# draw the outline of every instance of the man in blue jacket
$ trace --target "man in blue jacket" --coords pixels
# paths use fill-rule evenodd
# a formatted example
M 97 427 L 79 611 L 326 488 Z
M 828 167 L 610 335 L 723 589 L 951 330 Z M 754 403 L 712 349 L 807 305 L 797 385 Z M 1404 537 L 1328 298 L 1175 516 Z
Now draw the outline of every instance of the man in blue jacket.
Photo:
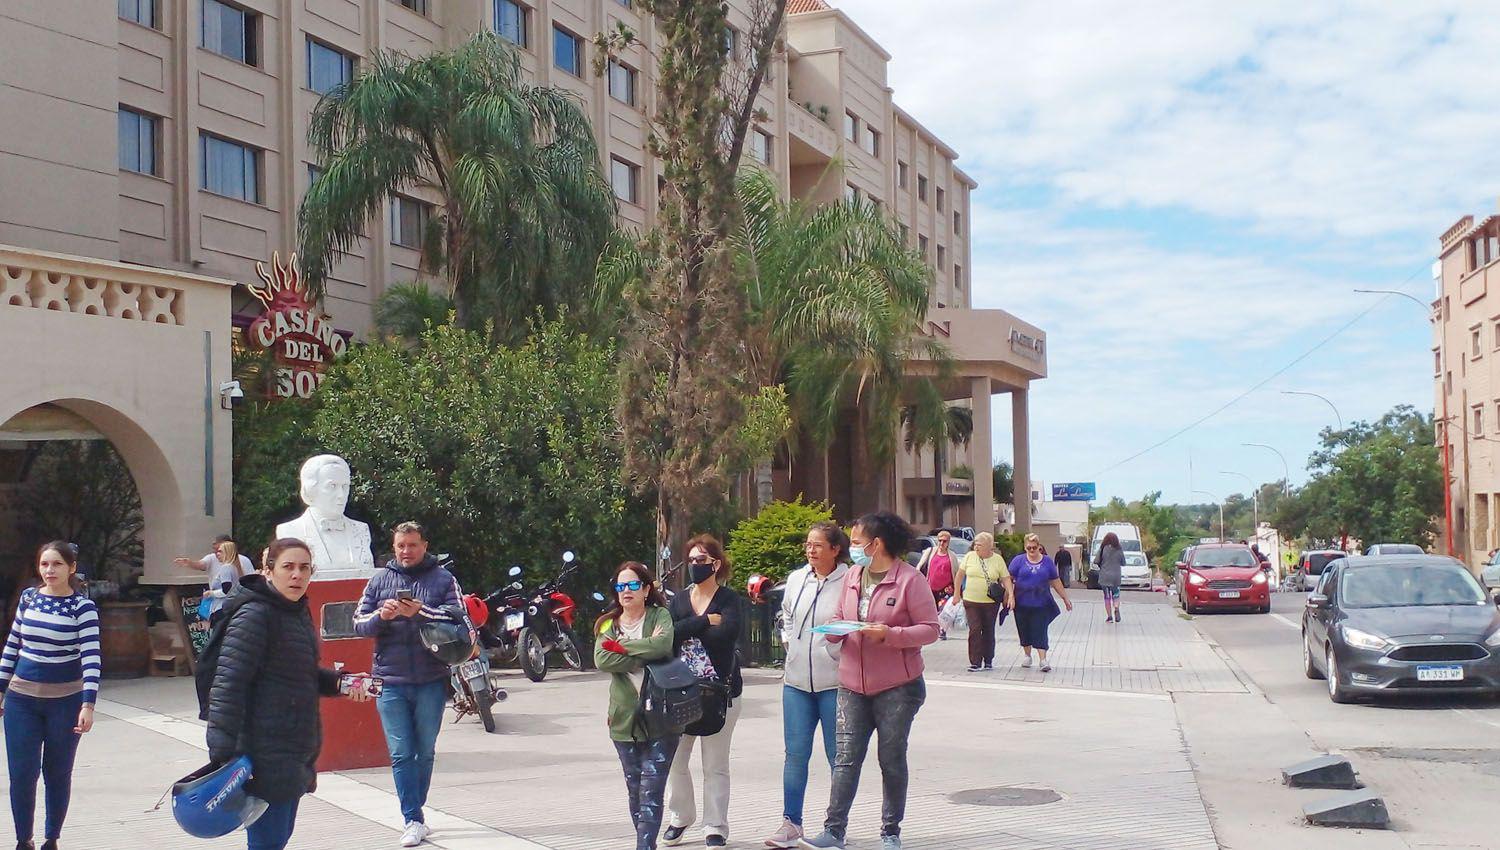
M 417 847 L 431 834 L 423 815 L 435 761 L 435 747 L 446 703 L 449 667 L 425 650 L 419 631 L 425 620 L 454 621 L 453 610 L 462 611 L 462 596 L 457 580 L 430 555 L 424 530 L 415 522 L 404 522 L 394 528 L 393 542 L 395 557 L 376 572 L 367 584 L 354 618 L 355 632 L 376 639 L 373 674 L 384 679 L 384 688 L 376 702 L 387 740 L 397 794 L 406 824 L 400 846 Z

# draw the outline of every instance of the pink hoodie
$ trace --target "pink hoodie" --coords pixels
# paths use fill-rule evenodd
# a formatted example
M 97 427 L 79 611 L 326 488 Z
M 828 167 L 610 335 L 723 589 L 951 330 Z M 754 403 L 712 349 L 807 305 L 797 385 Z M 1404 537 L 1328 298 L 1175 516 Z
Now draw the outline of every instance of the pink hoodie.
M 873 695 L 907 683 L 919 677 L 924 669 L 921 647 L 936 642 L 938 635 L 938 611 L 926 577 L 904 561 L 898 561 L 873 590 L 867 622 L 883 623 L 891 628 L 884 642 L 875 641 L 859 631 L 845 636 L 829 636 L 829 641 L 842 642 L 839 667 L 840 686 L 863 695 Z M 855 567 L 846 573 L 834 619 L 858 620 L 863 568 Z

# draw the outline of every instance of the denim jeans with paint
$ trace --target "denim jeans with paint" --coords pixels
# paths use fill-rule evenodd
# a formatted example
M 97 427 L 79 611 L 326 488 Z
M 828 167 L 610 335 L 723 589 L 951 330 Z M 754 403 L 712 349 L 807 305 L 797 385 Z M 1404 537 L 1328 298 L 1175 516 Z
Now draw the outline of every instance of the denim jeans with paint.
M 831 769 L 835 762 L 838 690 L 834 688 L 816 692 L 810 692 L 783 685 L 783 703 L 785 754 L 783 775 L 784 797 L 784 816 L 798 826 L 802 826 L 805 796 L 815 733 L 820 725 L 825 752 Z
M 906 805 L 908 778 L 907 750 L 912 723 L 926 696 L 925 681 L 920 676 L 910 682 L 874 695 L 864 695 L 840 687 L 838 692 L 837 743 L 830 802 L 825 821 L 825 829 L 841 839 L 846 835 L 850 809 L 857 792 L 861 770 L 872 734 L 878 734 L 877 754 L 882 776 L 882 835 L 899 836 Z
M 387 684 L 377 699 L 377 708 L 384 730 L 391 758 L 394 782 L 403 817 L 408 822 L 425 822 L 422 810 L 428 796 L 435 760 L 435 747 L 447 701 L 447 680 L 418 684 Z
M 678 747 L 680 736 L 670 735 L 642 742 L 614 742 L 624 773 L 627 789 L 630 813 L 636 832 L 636 850 L 655 850 L 664 815 L 664 798 L 670 769 Z

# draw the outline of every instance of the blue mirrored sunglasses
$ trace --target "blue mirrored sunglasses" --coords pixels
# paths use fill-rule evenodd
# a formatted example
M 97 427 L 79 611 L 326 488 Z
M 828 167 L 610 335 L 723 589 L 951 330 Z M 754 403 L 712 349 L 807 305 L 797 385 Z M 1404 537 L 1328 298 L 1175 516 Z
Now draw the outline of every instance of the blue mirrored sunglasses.
M 639 591 L 643 587 L 641 580 L 633 580 L 631 581 L 622 583 L 618 582 L 613 585 L 615 592 L 622 592 L 627 590 L 634 591 Z

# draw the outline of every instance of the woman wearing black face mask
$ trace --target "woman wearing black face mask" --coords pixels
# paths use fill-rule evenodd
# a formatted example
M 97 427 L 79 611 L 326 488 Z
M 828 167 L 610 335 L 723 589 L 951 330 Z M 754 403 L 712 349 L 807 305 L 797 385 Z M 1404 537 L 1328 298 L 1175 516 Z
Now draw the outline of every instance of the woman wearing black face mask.
M 731 575 L 730 566 L 720 541 L 709 535 L 699 535 L 687 543 L 690 592 L 676 594 L 669 607 L 674 623 L 674 654 L 688 658 L 705 652 L 717 679 L 727 686 L 729 702 L 720 728 L 705 728 L 718 725 L 717 717 L 706 711 L 705 720 L 688 727 L 676 751 L 668 783 L 668 826 L 662 836 L 662 843 L 670 847 L 681 843 L 687 828 L 693 825 L 697 814 L 690 763 L 695 743 L 701 743 L 704 790 L 703 822 L 707 847 L 726 847 L 728 835 L 729 753 L 734 726 L 740 713 L 742 683 L 737 648 L 741 616 L 741 597 L 725 585 Z

